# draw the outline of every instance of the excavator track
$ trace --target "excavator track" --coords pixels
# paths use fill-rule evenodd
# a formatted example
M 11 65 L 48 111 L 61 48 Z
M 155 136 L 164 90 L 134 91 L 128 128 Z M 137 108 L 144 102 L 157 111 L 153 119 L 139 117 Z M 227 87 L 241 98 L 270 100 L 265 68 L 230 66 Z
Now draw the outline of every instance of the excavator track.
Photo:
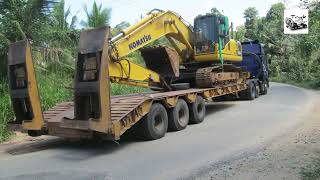
M 212 72 L 214 68 L 215 67 L 210 67 L 206 68 L 202 68 L 197 70 L 196 75 L 196 85 L 199 87 L 213 87 L 214 82 L 212 80 Z
M 196 73 L 196 83 L 197 87 L 202 88 L 209 88 L 214 87 L 220 85 L 224 85 L 228 83 L 235 83 L 242 79 L 245 75 L 240 68 L 235 67 L 232 65 L 224 65 L 223 67 L 221 66 L 216 66 L 198 69 Z

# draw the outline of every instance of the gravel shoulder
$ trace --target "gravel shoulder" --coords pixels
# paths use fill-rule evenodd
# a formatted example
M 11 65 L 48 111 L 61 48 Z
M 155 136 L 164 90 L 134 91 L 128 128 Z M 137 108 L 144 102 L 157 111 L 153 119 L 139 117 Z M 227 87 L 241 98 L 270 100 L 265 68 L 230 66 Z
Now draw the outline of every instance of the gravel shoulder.
M 298 127 L 287 133 L 287 134 L 277 138 L 268 145 L 265 146 L 262 150 L 252 154 L 243 155 L 239 158 L 223 162 L 212 164 L 210 167 L 200 171 L 195 175 L 193 175 L 186 179 L 210 179 L 214 180 L 227 179 L 235 180 L 242 179 L 250 180 L 263 179 L 267 180 L 286 179 L 290 180 L 299 179 L 320 179 L 320 92 L 309 91 L 309 93 L 315 93 L 314 98 L 301 112 L 301 118 L 303 118 L 303 123 Z

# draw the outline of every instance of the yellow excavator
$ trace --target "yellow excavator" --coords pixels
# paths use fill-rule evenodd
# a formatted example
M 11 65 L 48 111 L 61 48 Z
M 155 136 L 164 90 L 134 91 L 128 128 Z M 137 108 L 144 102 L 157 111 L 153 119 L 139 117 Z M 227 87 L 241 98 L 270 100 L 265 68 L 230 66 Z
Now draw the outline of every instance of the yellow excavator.
M 110 27 L 105 27 L 81 32 L 74 82 L 74 118 L 68 120 L 65 114 L 61 116 L 63 127 L 74 128 L 84 126 L 88 129 L 100 132 L 113 131 L 109 122 L 111 113 L 110 90 L 109 83 L 111 82 L 143 87 L 164 91 L 182 90 L 192 88 L 212 88 L 242 81 L 249 76 L 247 72 L 228 63 L 242 61 L 242 51 L 241 44 L 231 38 L 228 17 L 221 15 L 207 15 L 195 17 L 194 26 L 189 25 L 182 17 L 171 11 L 164 11 L 155 9 L 146 15 L 142 20 L 124 30 L 114 37 L 110 37 Z M 9 49 L 9 73 L 12 102 L 16 117 L 16 122 L 23 124 L 24 129 L 28 130 L 29 134 L 33 132 L 40 134 L 45 125 L 32 63 L 30 45 L 26 40 L 11 45 Z M 129 54 L 138 50 L 140 51 L 145 63 L 145 67 L 132 62 L 128 57 Z M 167 38 L 171 45 L 150 46 L 151 43 L 161 38 Z M 45 116 L 54 116 L 47 113 Z
M 108 44 L 109 54 L 109 74 L 112 82 L 122 83 L 136 86 L 149 87 L 167 90 L 173 90 L 176 84 L 184 83 L 184 86 L 199 87 L 212 87 L 214 84 L 208 75 L 212 72 L 220 72 L 219 75 L 229 80 L 237 77 L 225 77 L 235 74 L 222 74 L 221 70 L 222 68 L 227 72 L 231 70 L 229 66 L 213 66 L 221 61 L 242 61 L 241 44 L 232 39 L 229 35 L 229 31 L 228 18 L 224 16 L 212 15 L 199 16 L 195 20 L 193 27 L 184 21 L 182 17 L 171 11 L 153 10 L 144 18 L 139 22 L 131 26 L 106 42 L 101 42 L 106 33 L 106 28 L 95 29 L 82 33 L 78 62 L 78 72 L 83 72 L 84 81 L 90 81 L 94 79 L 99 59 L 97 53 L 102 46 Z M 129 54 L 139 49 L 147 67 L 142 67 L 134 63 L 127 58 Z M 163 37 L 168 39 L 171 46 L 145 47 L 149 44 Z
M 194 27 L 187 24 L 182 17 L 171 11 L 156 10 L 151 11 L 148 15 L 139 22 L 124 30 L 119 34 L 109 39 L 109 28 L 103 28 L 95 29 L 83 32 L 80 36 L 80 43 L 77 63 L 76 67 L 75 88 L 75 119 L 87 119 L 91 117 L 99 117 L 100 113 L 95 114 L 93 109 L 99 109 L 100 105 L 99 100 L 99 93 L 109 91 L 106 89 L 102 90 L 99 86 L 99 71 L 107 68 L 111 82 L 120 83 L 167 91 L 187 89 L 191 87 L 202 88 L 208 88 L 232 81 L 237 81 L 243 74 L 240 68 L 230 65 L 225 64 L 221 65 L 225 61 L 242 61 L 241 44 L 230 38 L 229 31 L 228 18 L 224 16 L 212 15 L 199 16 L 195 20 Z M 127 59 L 127 55 L 139 49 L 144 60 L 146 67 L 143 67 Z M 142 48 L 152 42 L 165 36 L 170 42 L 173 47 L 163 46 L 150 47 Z M 107 67 L 100 63 L 102 58 L 106 58 L 108 62 Z M 106 74 L 101 77 L 107 77 Z

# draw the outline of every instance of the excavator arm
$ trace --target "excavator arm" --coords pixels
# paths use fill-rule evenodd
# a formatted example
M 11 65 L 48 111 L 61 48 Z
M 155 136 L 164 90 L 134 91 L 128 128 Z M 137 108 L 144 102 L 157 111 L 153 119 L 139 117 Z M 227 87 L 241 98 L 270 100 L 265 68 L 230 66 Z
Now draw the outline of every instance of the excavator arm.
M 145 87 L 170 88 L 168 84 L 164 80 L 165 76 L 179 77 L 179 66 L 180 64 L 186 56 L 190 57 L 193 52 L 193 32 L 191 27 L 178 15 L 173 12 L 169 11 L 153 10 L 144 18 L 139 22 L 122 31 L 121 33 L 111 39 L 109 45 L 109 53 L 111 57 L 109 64 L 109 73 L 111 81 L 114 82 Z M 136 51 L 161 38 L 166 37 L 172 45 L 172 48 L 166 47 L 159 47 L 155 49 L 142 51 L 147 68 L 146 68 L 134 63 L 127 58 L 129 54 Z M 158 64 L 155 68 L 154 64 Z M 93 38 L 91 41 L 95 41 Z
M 120 59 L 154 41 L 163 37 L 172 38 L 184 44 L 189 51 L 193 52 L 193 32 L 191 26 L 186 23 L 182 18 L 182 17 L 171 11 L 153 10 L 144 18 L 136 24 L 126 29 L 116 36 L 111 39 L 112 52 L 112 56 L 114 60 Z M 181 51 L 178 48 L 177 51 Z M 173 41 L 170 42 L 174 43 Z

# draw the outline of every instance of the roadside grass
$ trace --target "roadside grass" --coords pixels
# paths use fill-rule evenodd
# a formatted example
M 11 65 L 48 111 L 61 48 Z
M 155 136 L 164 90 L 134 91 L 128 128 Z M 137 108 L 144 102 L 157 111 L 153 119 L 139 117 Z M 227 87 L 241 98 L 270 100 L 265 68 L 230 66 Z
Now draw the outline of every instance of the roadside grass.
M 14 118 L 13 110 L 12 109 L 10 103 L 10 97 L 8 91 L 8 85 L 7 81 L 2 79 L 1 81 L 0 79 L 0 142 L 2 142 L 8 139 L 12 134 L 12 133 L 6 130 L 6 125 L 8 121 Z
M 40 95 L 42 105 L 42 109 L 46 110 L 53 106 L 57 103 L 64 101 L 71 100 L 72 98 L 72 91 L 65 88 L 71 80 L 67 74 L 63 73 L 46 73 L 42 72 L 37 74 L 37 78 Z M 9 89 L 7 80 L 0 80 L 0 142 L 6 141 L 14 134 L 6 129 L 8 122 L 14 120 L 14 114 L 12 109 L 10 97 L 9 93 Z
M 112 83 L 111 86 L 111 95 L 122 95 L 127 94 L 140 93 L 150 91 L 149 89 L 145 88 L 130 86 L 129 85 L 117 84 Z
M 300 174 L 303 180 L 319 180 L 320 178 L 320 158 L 316 159 L 310 164 L 305 167 L 302 168 Z
M 42 108 L 43 110 L 47 110 L 58 103 L 66 101 L 70 101 L 72 100 L 72 96 L 73 94 L 72 89 L 67 88 L 72 86 L 72 75 L 63 72 L 61 73 L 56 73 L 50 72 L 46 73 L 44 72 L 40 72 L 42 73 L 37 73 L 37 79 L 38 85 L 41 101 Z

